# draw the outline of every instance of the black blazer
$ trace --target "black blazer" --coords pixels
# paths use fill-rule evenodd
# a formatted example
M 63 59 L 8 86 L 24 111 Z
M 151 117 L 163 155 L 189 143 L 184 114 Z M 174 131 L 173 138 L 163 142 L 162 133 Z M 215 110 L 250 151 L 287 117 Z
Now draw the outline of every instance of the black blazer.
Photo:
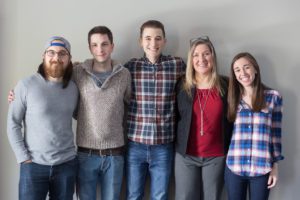
M 193 100 L 195 92 L 195 88 L 192 88 L 191 92 L 193 97 L 191 97 L 184 91 L 182 87 L 184 81 L 183 77 L 178 83 L 176 89 L 176 119 L 177 123 L 176 132 L 177 133 L 176 140 L 176 152 L 181 153 L 179 154 L 185 155 L 186 153 L 189 135 L 190 133 L 191 117 L 192 119 Z M 224 96 L 221 96 L 223 104 L 222 123 L 222 130 L 224 149 L 225 155 L 228 151 L 232 133 L 233 125 L 232 123 L 228 122 L 227 117 L 227 102 L 228 82 L 228 78 L 222 76 L 220 79 L 221 87 L 224 92 Z

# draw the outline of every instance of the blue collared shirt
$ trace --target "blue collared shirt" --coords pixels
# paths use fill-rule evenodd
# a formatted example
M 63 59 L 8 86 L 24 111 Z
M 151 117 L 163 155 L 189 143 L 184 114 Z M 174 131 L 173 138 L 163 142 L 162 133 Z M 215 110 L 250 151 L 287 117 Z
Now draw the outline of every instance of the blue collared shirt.
M 272 170 L 273 163 L 283 159 L 281 152 L 281 137 L 282 115 L 282 97 L 276 90 L 264 90 L 266 107 L 259 112 L 253 112 L 247 103 L 242 100 L 239 104 L 232 137 L 226 162 L 229 169 L 234 173 L 243 176 L 251 176 L 249 177 L 264 175 L 268 173 Z

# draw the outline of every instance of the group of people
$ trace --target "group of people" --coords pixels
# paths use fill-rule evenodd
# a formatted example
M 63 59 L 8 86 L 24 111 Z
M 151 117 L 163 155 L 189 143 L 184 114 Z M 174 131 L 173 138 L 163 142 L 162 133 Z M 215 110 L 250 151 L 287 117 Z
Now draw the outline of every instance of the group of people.
M 225 176 L 225 183 L 229 200 L 246 199 L 248 187 L 251 200 L 268 199 L 269 189 L 275 186 L 278 176 L 278 161 L 283 159 L 281 152 L 281 136 L 282 98 L 278 92 L 265 86 L 261 81 L 259 66 L 253 56 L 248 53 L 240 53 L 233 58 L 229 78 L 219 75 L 217 67 L 217 57 L 213 45 L 208 37 L 200 37 L 191 40 L 186 65 L 180 57 L 166 56 L 162 52 L 166 43 L 164 24 L 155 20 L 149 20 L 141 25 L 139 42 L 144 52 L 144 57 L 132 59 L 124 65 L 115 62 L 111 57 L 114 48 L 113 35 L 106 26 L 98 26 L 91 29 L 88 34 L 89 49 L 93 58 L 72 65 L 71 45 L 65 38 L 57 36 L 51 37 L 46 43 L 42 61 L 36 74 L 19 81 L 9 98 L 12 102 L 9 107 L 7 129 L 9 141 L 20 165 L 19 199 L 41 200 L 48 195 L 50 199 L 72 200 L 76 184 L 76 192 L 80 200 L 97 200 L 97 185 L 100 185 L 101 199 L 106 200 L 120 199 L 122 183 L 124 172 L 126 183 L 126 200 L 143 200 L 146 178 L 150 176 L 150 198 L 160 200 L 168 199 L 169 184 L 174 168 L 175 176 L 175 198 L 179 200 L 191 199 L 220 200 Z M 72 117 L 77 120 L 76 141 L 72 130 Z

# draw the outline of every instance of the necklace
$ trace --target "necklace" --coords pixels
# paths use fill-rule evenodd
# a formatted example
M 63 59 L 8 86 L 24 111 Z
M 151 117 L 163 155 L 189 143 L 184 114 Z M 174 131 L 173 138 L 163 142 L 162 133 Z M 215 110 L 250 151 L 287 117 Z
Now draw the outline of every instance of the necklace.
M 200 113 L 201 117 L 199 118 L 201 118 L 200 127 L 200 135 L 202 136 L 204 135 L 203 126 L 204 122 L 203 121 L 203 116 L 205 115 L 203 115 L 205 107 L 206 107 L 206 104 L 211 91 L 211 89 L 209 89 L 207 96 L 206 94 L 206 99 L 205 99 L 203 107 L 202 107 L 200 99 L 198 90 L 196 90 L 197 92 L 198 102 L 200 109 Z

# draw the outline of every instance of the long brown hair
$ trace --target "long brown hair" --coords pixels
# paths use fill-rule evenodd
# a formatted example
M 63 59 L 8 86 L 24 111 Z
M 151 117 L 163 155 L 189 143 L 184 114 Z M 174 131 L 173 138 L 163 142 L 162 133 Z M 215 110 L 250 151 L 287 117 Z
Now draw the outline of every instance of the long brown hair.
M 228 115 L 227 113 L 228 120 L 232 122 L 235 121 L 237 109 L 240 102 L 242 98 L 242 96 L 244 92 L 244 88 L 237 80 L 233 69 L 235 62 L 241 58 L 245 58 L 246 59 L 252 64 L 256 71 L 255 78 L 252 84 L 253 89 L 253 93 L 251 98 L 252 110 L 256 112 L 257 112 L 264 108 L 265 106 L 264 93 L 264 89 L 265 91 L 266 87 L 261 81 L 260 69 L 258 64 L 256 60 L 250 53 L 247 52 L 243 52 L 238 54 L 233 58 L 231 65 L 229 82 L 228 95 Z
M 73 65 L 71 61 L 70 60 L 69 64 L 66 69 L 63 77 L 63 85 L 62 87 L 63 89 L 67 87 L 72 77 Z M 44 63 L 41 63 L 38 68 L 38 71 L 36 71 L 40 74 L 46 79 L 46 76 L 44 67 Z
M 215 50 L 213 45 L 207 36 L 203 37 L 201 37 L 191 40 L 190 48 L 188 54 L 186 70 L 184 84 L 183 83 L 183 88 L 190 97 L 192 96 L 191 91 L 191 90 L 196 84 L 195 71 L 193 67 L 193 54 L 195 50 L 196 47 L 201 44 L 207 45 L 210 50 L 211 53 L 213 58 L 213 66 L 211 74 L 212 80 L 212 86 L 217 88 L 217 89 L 222 96 L 224 92 L 225 91 L 222 91 L 220 84 L 220 80 L 217 67 L 217 58 Z

